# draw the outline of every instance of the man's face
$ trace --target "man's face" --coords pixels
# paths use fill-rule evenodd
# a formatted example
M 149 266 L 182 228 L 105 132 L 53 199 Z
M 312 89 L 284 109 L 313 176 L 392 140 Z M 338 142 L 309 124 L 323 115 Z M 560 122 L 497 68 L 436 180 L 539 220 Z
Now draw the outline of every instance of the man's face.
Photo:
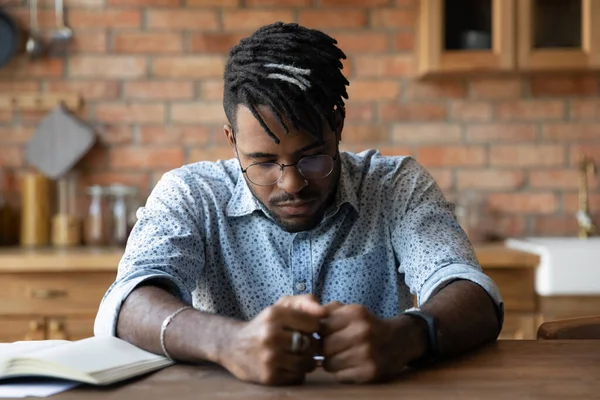
M 241 166 L 245 169 L 252 164 L 266 162 L 274 162 L 287 165 L 296 163 L 303 157 L 321 154 L 329 155 L 335 157 L 338 151 L 338 142 L 343 123 L 340 119 L 338 133 L 332 131 L 327 123 L 324 123 L 323 142 L 303 131 L 294 130 L 290 123 L 284 119 L 290 131 L 286 134 L 274 115 L 267 107 L 256 108 L 263 120 L 280 141 L 279 145 L 269 136 L 247 107 L 238 105 L 237 116 L 237 130 L 234 135 L 230 126 L 225 126 L 225 132 L 231 145 L 237 152 Z M 248 185 L 253 194 L 269 211 L 272 216 L 286 231 L 297 232 L 309 230 L 315 227 L 322 219 L 325 211 L 333 199 L 338 185 L 340 170 L 339 157 L 335 162 L 333 171 L 325 178 L 308 180 L 294 167 L 284 167 L 282 178 L 276 183 L 268 186 L 258 186 L 246 179 Z

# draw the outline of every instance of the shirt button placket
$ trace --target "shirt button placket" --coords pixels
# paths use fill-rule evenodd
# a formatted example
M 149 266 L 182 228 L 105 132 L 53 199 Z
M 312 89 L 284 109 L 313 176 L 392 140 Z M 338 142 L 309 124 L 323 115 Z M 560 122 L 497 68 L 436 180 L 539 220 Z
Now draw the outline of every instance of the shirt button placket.
M 294 296 L 308 293 L 312 293 L 311 265 L 310 236 L 307 232 L 297 233 L 293 241 L 292 248 L 292 284 Z

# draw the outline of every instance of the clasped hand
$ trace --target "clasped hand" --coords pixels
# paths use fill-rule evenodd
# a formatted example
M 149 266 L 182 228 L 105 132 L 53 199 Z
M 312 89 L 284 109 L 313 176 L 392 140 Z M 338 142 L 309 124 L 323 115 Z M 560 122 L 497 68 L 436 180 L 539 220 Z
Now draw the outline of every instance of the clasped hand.
M 318 354 L 324 356 L 323 368 L 334 375 L 340 382 L 366 383 L 385 379 L 407 359 L 403 360 L 402 341 L 394 324 L 387 320 L 380 319 L 371 314 L 365 307 L 358 305 L 345 305 L 336 302 L 321 306 L 313 295 L 283 297 L 276 304 L 267 308 L 250 321 L 242 323 L 232 336 L 228 346 L 221 358 L 221 364 L 239 379 L 269 385 L 285 385 L 302 383 L 307 373 L 313 371 L 316 367 L 314 356 Z M 304 335 L 301 346 L 294 336 L 294 331 Z M 313 337 L 314 332 L 319 333 L 320 341 Z M 292 344 L 296 340 L 296 347 Z

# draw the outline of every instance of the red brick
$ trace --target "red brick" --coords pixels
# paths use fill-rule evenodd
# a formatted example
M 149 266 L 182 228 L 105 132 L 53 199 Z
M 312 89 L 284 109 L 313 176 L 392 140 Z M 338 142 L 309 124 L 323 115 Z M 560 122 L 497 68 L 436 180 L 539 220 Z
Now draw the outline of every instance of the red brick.
M 149 181 L 149 174 L 142 172 L 118 172 L 114 171 L 112 172 L 88 172 L 82 175 L 82 186 L 87 187 L 87 186 L 98 185 L 106 186 L 114 184 L 121 184 L 138 188 L 141 192 L 145 192 L 149 189 L 148 185 Z
M 493 124 L 486 124 L 468 125 L 466 133 L 466 138 L 467 142 L 488 142 L 492 143 L 497 142 L 520 142 L 535 141 L 536 137 L 536 125 L 532 124 L 518 123 L 495 123 Z
M 0 93 L 15 92 L 26 92 L 39 91 L 41 86 L 40 82 L 36 81 L 0 81 Z
M 562 141 L 600 140 L 600 123 L 593 123 L 558 123 L 544 124 L 543 129 L 543 137 L 545 140 Z
M 559 145 L 537 145 L 521 144 L 519 145 L 495 145 L 490 147 L 490 162 L 492 166 L 528 167 L 541 166 L 559 166 L 565 164 L 565 151 L 563 146 Z
M 600 145 L 592 145 L 582 144 L 580 145 L 572 145 L 570 149 L 570 165 L 576 166 L 579 163 L 580 157 L 583 153 L 595 160 L 596 164 L 600 169 Z
M 381 104 L 379 110 L 379 117 L 385 121 L 434 121 L 445 120 L 447 115 L 447 107 L 444 103 L 428 102 L 412 102 L 414 103 L 402 104 L 398 104 L 394 103 L 390 104 Z
M 537 216 L 533 218 L 533 234 L 543 236 L 565 236 L 574 237 L 578 231 L 576 219 L 572 216 L 553 216 L 545 215 L 543 216 Z
M 466 86 L 464 82 L 456 81 L 435 81 L 431 82 L 425 81 L 411 81 L 407 84 L 406 93 L 406 99 L 423 100 L 457 99 L 464 98 L 466 95 Z
M 77 80 L 71 80 L 65 81 L 51 81 L 46 83 L 49 92 L 75 92 L 80 94 L 84 100 L 84 102 L 88 100 L 107 100 L 116 99 L 119 94 L 119 87 L 116 81 Z
M 346 121 L 351 121 L 358 122 L 356 121 L 364 122 L 368 122 L 373 121 L 375 113 L 373 104 L 368 103 L 364 103 L 350 102 L 346 107 Z
M 384 33 L 379 32 L 359 31 L 361 32 L 349 33 L 337 33 L 332 35 L 338 42 L 338 47 L 347 54 L 352 53 L 364 52 L 367 53 L 385 52 L 388 48 L 388 36 Z
M 572 193 L 564 193 L 564 211 L 572 215 L 574 213 L 579 210 L 579 197 L 577 191 Z M 589 193 L 588 196 L 589 208 L 591 213 L 600 215 L 600 193 Z
M 20 126 L 11 127 L 9 126 L 0 126 L 0 143 L 2 143 L 2 149 L 5 143 L 23 144 L 29 141 L 32 136 L 35 130 L 31 128 L 27 128 Z
M 421 147 L 417 153 L 417 160 L 423 165 L 427 167 L 471 166 L 480 166 L 484 164 L 486 160 L 486 151 L 484 147 L 478 146 L 432 146 L 430 147 Z
M 572 118 L 579 119 L 599 119 L 600 113 L 600 99 L 580 99 L 582 100 L 573 99 L 570 103 L 570 114 Z
M 378 28 L 414 28 L 416 21 L 416 11 L 412 9 L 377 9 L 372 12 L 371 21 L 371 26 Z
M 224 145 L 219 145 L 217 146 L 204 147 L 198 148 L 194 148 L 190 149 L 187 159 L 187 162 L 192 163 L 202 161 L 210 161 L 225 160 L 230 159 L 236 157 L 231 147 Z
M 578 171 L 574 169 L 561 170 L 553 169 L 551 170 L 535 170 L 530 172 L 530 185 L 535 188 L 560 189 L 576 189 L 578 186 Z
M 576 96 L 595 95 L 599 94 L 600 86 L 597 78 L 592 76 L 539 76 L 531 78 L 531 92 L 533 96 Z
M 506 120 L 532 120 L 536 121 L 540 119 L 559 119 L 565 117 L 566 105 L 564 100 L 517 100 L 519 101 L 501 102 L 496 106 L 496 114 L 499 119 Z
M 194 84 L 190 81 L 131 81 L 124 83 L 123 96 L 126 98 L 148 100 L 183 100 L 192 99 L 194 95 Z
M 96 127 L 95 131 L 98 135 L 100 142 L 110 145 L 123 144 L 131 144 L 133 140 L 133 128 L 129 125 L 119 125 L 107 124 L 107 125 Z
M 313 0 L 245 0 L 245 7 L 254 7 L 273 6 L 285 7 L 284 6 L 300 7 L 309 6 L 313 4 Z
M 137 123 L 164 122 L 165 118 L 165 107 L 163 104 L 151 103 L 101 103 L 96 105 L 95 110 L 95 116 L 100 121 L 112 123 Z
M 462 121 L 488 121 L 492 119 L 492 106 L 490 103 L 477 101 L 453 101 L 450 110 L 451 119 Z
M 186 0 L 186 5 L 192 7 L 211 7 L 209 6 L 218 7 L 236 7 L 240 5 L 240 0 Z
M 178 123 L 208 123 L 223 124 L 227 122 L 222 103 L 207 103 L 196 102 L 192 103 L 187 103 L 171 104 L 171 121 Z
M 136 33 L 116 33 L 114 40 L 114 53 L 121 53 L 157 54 L 163 53 L 181 53 L 183 50 L 183 35 L 176 33 L 160 33 L 156 32 L 150 33 L 134 32 Z
M 391 0 L 319 0 L 319 5 L 325 7 L 369 7 L 386 6 L 390 5 Z
M 104 145 L 99 141 L 97 141 L 90 151 L 84 155 L 82 159 L 78 162 L 75 168 L 85 171 L 101 170 L 105 169 L 108 162 L 108 147 Z
M 64 0 L 64 5 L 66 9 L 73 8 L 93 8 L 102 7 L 106 5 L 105 0 Z M 55 2 L 52 0 L 41 0 L 37 2 L 41 10 L 42 9 L 50 8 L 54 7 Z
M 461 127 L 455 124 L 439 123 L 425 123 L 421 124 L 398 124 L 393 127 L 393 141 L 401 144 L 410 143 L 456 143 L 461 141 Z
M 222 100 L 224 88 L 224 84 L 223 80 L 203 80 L 200 84 L 200 97 L 205 100 Z
M 70 50 L 74 53 L 93 53 L 95 54 L 107 52 L 107 33 L 103 31 L 84 31 L 80 30 L 76 36 L 74 35 Z
M 13 112 L 11 111 L 4 110 L 0 110 L 0 122 L 6 123 L 7 122 L 11 122 L 13 119 Z
M 364 56 L 358 55 L 354 57 L 354 62 L 356 74 L 357 77 L 400 77 L 411 76 L 414 72 L 414 58 L 412 55 L 400 54 L 398 55 L 366 55 Z
M 2 150 L 0 153 L 0 166 L 5 167 L 13 168 L 14 167 L 21 167 L 24 162 L 24 154 L 22 146 L 14 145 L 8 145 L 2 144 Z
M 38 10 L 38 25 L 41 30 L 51 29 L 55 29 L 56 25 L 56 19 L 53 10 L 49 9 L 44 9 L 40 7 Z M 13 8 L 11 11 L 11 16 L 16 20 L 18 25 L 26 29 L 29 25 L 30 18 L 29 7 L 24 8 Z
M 208 53 L 220 53 L 227 54 L 233 46 L 238 44 L 240 40 L 249 34 L 235 33 L 199 33 L 193 35 L 191 38 L 191 52 Z
M 385 100 L 395 100 L 399 95 L 399 84 L 397 81 L 389 80 L 357 80 L 352 80 L 352 84 L 349 86 L 348 91 L 351 101 L 362 101 Z
M 140 10 L 130 9 L 116 9 L 75 9 L 69 10 L 69 26 L 74 29 L 85 29 L 98 28 L 102 29 L 113 28 L 140 28 L 142 19 Z
M 432 176 L 435 181 L 442 191 L 448 191 L 454 187 L 454 180 L 453 176 L 452 171 L 446 168 L 429 168 L 428 171 Z
M 234 31 L 256 29 L 264 25 L 272 23 L 276 21 L 290 22 L 294 22 L 294 16 L 292 10 L 236 10 L 232 11 L 224 11 L 222 16 L 223 26 L 226 31 Z
M 361 143 L 370 142 L 372 143 L 388 141 L 390 136 L 389 129 L 384 125 L 374 125 L 370 124 L 366 125 L 364 124 L 360 125 L 356 124 L 345 124 L 342 136 L 342 141 L 349 143 Z
M 415 36 L 414 32 L 399 32 L 394 35 L 393 46 L 394 50 L 399 51 L 413 51 L 415 47 Z
M 520 78 L 492 78 L 494 79 L 487 78 L 478 79 L 470 81 L 470 96 L 476 99 L 519 99 L 523 94 L 523 84 Z
M 510 237 L 523 237 L 526 233 L 528 219 L 526 215 L 511 215 L 496 213 L 491 217 L 486 219 L 487 227 L 485 236 L 492 241 L 500 241 Z
M 155 57 L 153 61 L 152 70 L 153 76 L 159 77 L 178 78 L 221 78 L 223 74 L 225 62 L 224 58 L 219 56 L 187 56 L 183 57 Z
M 412 151 L 410 147 L 400 146 L 391 145 L 387 146 L 382 146 L 376 149 L 380 152 L 381 155 L 386 156 L 406 156 L 411 155 Z
M 0 69 L 0 80 L 5 79 L 11 80 L 22 79 L 45 78 L 55 78 L 63 76 L 64 72 L 64 61 L 61 59 L 42 59 L 32 62 L 24 57 L 16 57 L 9 63 L 1 68 Z
M 205 145 L 212 141 L 212 135 L 208 128 L 204 126 L 190 125 L 144 125 L 140 127 L 139 140 L 140 144 L 147 144 L 178 145 L 182 144 Z
M 146 57 L 142 56 L 74 56 L 69 58 L 69 70 L 71 78 L 82 77 L 98 79 L 106 78 L 111 79 L 127 79 L 140 78 L 146 75 L 147 64 L 146 63 Z
M 202 31 L 211 30 L 215 30 L 219 28 L 218 16 L 216 11 L 212 10 L 195 10 L 182 8 L 180 9 L 151 9 L 147 11 L 147 27 L 151 29 L 166 29 L 170 31 L 185 30 L 197 30 Z
M 299 14 L 299 24 L 313 28 L 333 29 L 346 28 L 365 28 L 368 23 L 368 18 L 366 10 L 302 10 Z
M 109 6 L 117 6 L 140 7 L 146 8 L 149 7 L 178 7 L 182 5 L 182 0 L 106 0 Z
M 457 171 L 457 185 L 458 189 L 472 189 L 495 190 L 502 190 L 511 191 L 519 189 L 525 185 L 525 175 L 523 171 L 511 170 L 480 169 L 482 170 L 461 170 Z
M 555 212 L 558 207 L 558 201 L 557 196 L 553 193 L 543 192 L 541 193 L 499 193 L 491 194 L 488 198 L 488 203 L 491 209 L 501 212 L 516 213 L 545 214 L 549 214 Z
M 129 146 L 125 147 L 119 147 L 111 149 L 109 157 L 111 167 L 122 169 L 141 169 L 164 168 L 176 168 L 183 165 L 183 150 L 179 147 L 161 147 L 157 148 L 151 147 L 146 147 Z

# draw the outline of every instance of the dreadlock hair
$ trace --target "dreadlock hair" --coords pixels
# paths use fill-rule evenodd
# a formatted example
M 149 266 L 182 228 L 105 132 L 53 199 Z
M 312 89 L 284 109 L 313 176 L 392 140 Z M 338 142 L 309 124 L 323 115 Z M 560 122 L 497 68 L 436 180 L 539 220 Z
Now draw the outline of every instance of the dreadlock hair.
M 285 124 L 282 115 L 286 117 L 296 130 L 303 129 L 323 141 L 323 121 L 326 120 L 335 132 L 335 113 L 339 112 L 345 118 L 345 106 L 344 99 L 349 99 L 346 87 L 349 83 L 340 70 L 344 68 L 341 60 L 347 57 L 337 46 L 337 41 L 323 32 L 307 28 L 294 23 L 277 22 L 262 27 L 231 49 L 224 73 L 224 91 L 223 104 L 226 116 L 236 132 L 236 107 L 241 104 L 246 106 L 271 138 L 279 145 L 279 140 L 267 125 L 257 111 L 257 106 L 266 106 L 272 111 L 285 133 L 289 133 L 289 127 Z

